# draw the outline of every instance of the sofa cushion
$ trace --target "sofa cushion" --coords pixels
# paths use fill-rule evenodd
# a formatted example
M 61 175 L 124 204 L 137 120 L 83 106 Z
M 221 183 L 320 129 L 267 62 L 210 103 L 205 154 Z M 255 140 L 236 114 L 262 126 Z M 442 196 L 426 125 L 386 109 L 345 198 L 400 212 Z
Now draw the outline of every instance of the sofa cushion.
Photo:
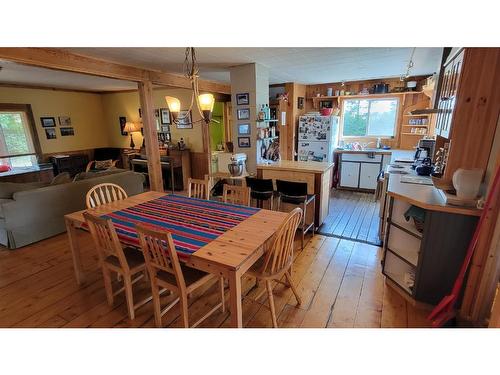
M 0 199 L 12 199 L 14 193 L 19 191 L 32 190 L 42 187 L 49 185 L 45 182 L 18 183 L 6 182 L 0 182 Z
M 72 182 L 72 180 L 70 174 L 67 172 L 63 172 L 54 177 L 51 182 L 50 185 L 55 185 L 67 183 Z

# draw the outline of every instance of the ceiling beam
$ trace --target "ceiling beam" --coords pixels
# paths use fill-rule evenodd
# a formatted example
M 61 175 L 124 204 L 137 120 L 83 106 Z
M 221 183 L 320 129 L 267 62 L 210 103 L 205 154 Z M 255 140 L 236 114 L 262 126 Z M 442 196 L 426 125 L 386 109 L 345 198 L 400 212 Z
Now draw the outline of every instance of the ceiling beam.
M 154 84 L 191 89 L 191 82 L 184 76 L 175 74 L 149 70 L 139 68 L 76 54 L 61 49 L 53 48 L 10 48 L 0 48 L 0 59 L 11 61 L 22 64 L 45 68 L 98 76 L 137 82 L 141 82 L 150 81 Z M 230 85 L 199 79 L 199 91 L 204 91 L 218 93 L 231 94 Z

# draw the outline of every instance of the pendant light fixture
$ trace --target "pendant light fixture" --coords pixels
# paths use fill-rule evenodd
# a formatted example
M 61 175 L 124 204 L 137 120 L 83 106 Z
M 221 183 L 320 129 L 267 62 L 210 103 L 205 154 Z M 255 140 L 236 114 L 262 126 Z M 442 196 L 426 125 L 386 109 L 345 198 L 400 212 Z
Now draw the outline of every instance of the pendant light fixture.
M 416 48 L 414 47 L 412 50 L 409 61 L 406 67 L 406 72 L 401 75 L 400 77 L 400 81 L 404 81 L 410 77 L 410 72 L 414 66 L 414 64 L 413 59 Z
M 184 66 L 184 74 L 190 81 L 192 89 L 191 103 L 187 112 L 186 110 L 184 115 L 180 115 L 181 109 L 181 104 L 178 98 L 170 96 L 166 96 L 165 99 L 170 112 L 173 118 L 173 122 L 177 124 L 186 122 L 184 121 L 189 118 L 189 114 L 191 111 L 195 101 L 196 101 L 196 105 L 202 120 L 198 120 L 204 122 L 208 125 L 210 123 L 215 100 L 214 96 L 210 93 L 200 94 L 198 85 L 199 75 L 199 70 L 196 58 L 195 49 L 191 47 L 192 48 L 186 48 Z

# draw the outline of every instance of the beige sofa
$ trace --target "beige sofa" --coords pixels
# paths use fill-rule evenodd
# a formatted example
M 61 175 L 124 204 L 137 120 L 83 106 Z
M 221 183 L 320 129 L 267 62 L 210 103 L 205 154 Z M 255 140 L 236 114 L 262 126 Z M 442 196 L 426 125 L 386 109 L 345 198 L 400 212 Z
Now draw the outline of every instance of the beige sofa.
M 0 244 L 11 249 L 15 249 L 47 238 L 65 232 L 64 215 L 85 208 L 85 197 L 88 190 L 98 184 L 108 182 L 117 184 L 124 188 L 129 196 L 143 192 L 144 175 L 135 172 L 123 170 L 117 170 L 110 174 L 102 174 L 98 173 L 87 175 L 85 179 L 78 181 L 41 187 L 37 184 L 29 186 L 29 190 L 18 191 L 13 193 L 11 199 L 0 199 Z

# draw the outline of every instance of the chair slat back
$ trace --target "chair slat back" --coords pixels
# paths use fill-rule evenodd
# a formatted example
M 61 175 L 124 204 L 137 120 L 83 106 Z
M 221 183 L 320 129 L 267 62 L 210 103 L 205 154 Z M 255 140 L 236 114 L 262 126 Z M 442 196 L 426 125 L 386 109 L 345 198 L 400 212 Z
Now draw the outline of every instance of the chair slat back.
M 177 285 L 180 289 L 185 289 L 185 281 L 172 237 L 168 231 L 158 230 L 141 224 L 137 224 L 136 228 L 147 268 L 153 278 L 159 270 L 173 274 L 176 277 Z
M 87 192 L 86 197 L 86 204 L 87 208 L 93 208 L 99 206 L 103 204 L 125 199 L 129 196 L 121 186 L 111 183 L 103 183 L 95 186 Z
M 203 180 L 199 179 L 188 178 L 188 196 L 190 197 L 209 200 L 209 179 L 207 178 Z
M 224 184 L 223 189 L 223 201 L 226 203 L 236 204 L 237 205 L 250 206 L 250 194 L 251 190 L 249 187 Z
M 293 245 L 296 231 L 302 218 L 302 208 L 296 208 L 290 212 L 286 220 L 277 231 L 273 243 L 266 256 L 262 272 L 270 275 L 277 274 L 287 269 L 289 265 L 293 262 Z
M 86 211 L 83 215 L 93 239 L 94 244 L 98 253 L 101 263 L 107 256 L 115 256 L 124 270 L 130 270 L 124 254 L 123 249 L 111 219 L 104 219 L 91 214 Z

